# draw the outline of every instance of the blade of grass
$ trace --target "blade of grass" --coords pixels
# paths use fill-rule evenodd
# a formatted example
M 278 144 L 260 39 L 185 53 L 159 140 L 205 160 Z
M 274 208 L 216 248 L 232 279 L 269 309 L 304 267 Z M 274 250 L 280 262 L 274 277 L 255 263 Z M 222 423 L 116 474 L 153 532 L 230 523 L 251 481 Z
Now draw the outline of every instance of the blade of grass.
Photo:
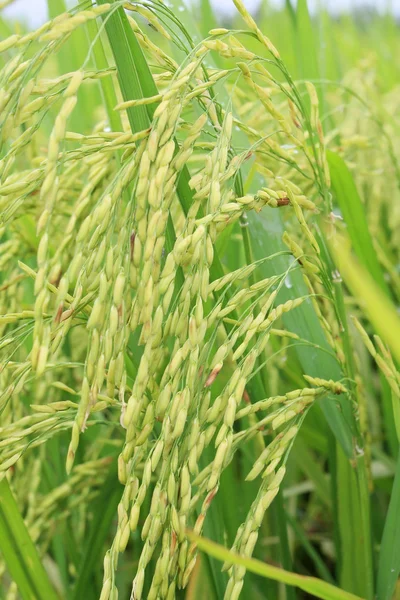
M 110 126 L 113 131 L 123 131 L 122 124 L 119 111 L 113 110 L 117 103 L 117 97 L 112 76 L 100 78 L 100 82 L 103 100 L 104 104 L 106 108 Z M 93 53 L 94 59 L 97 69 L 101 70 L 105 70 L 109 68 L 109 64 L 103 45 L 101 36 L 99 36 L 93 46 Z M 86 24 L 87 32 L 92 43 L 93 43 L 99 31 L 98 25 L 95 20 L 89 20 Z
M 66 0 L 49 0 L 47 1 L 48 11 L 48 15 L 49 19 L 53 19 L 60 14 L 65 12 L 67 11 L 67 7 L 65 1 Z
M 220 540 L 224 540 L 224 515 L 223 502 L 218 494 L 211 506 L 208 517 L 204 524 L 204 530 L 207 536 L 212 535 Z M 207 572 L 210 583 L 213 588 L 214 594 L 216 598 L 222 598 L 227 584 L 228 578 L 226 573 L 222 572 L 216 560 L 210 556 L 205 556 L 205 568 Z M 200 465 L 206 465 L 208 462 L 207 454 L 211 454 L 209 449 L 207 449 L 204 458 L 201 458 Z M 233 535 L 234 535 L 234 532 L 229 532 Z
M 210 30 L 218 26 L 218 23 L 211 4 L 209 0 L 201 0 L 200 6 L 201 12 L 201 21 L 200 19 L 201 27 L 201 32 L 203 37 L 207 37 Z
M 255 559 L 246 558 L 239 555 L 208 539 L 202 538 L 189 531 L 188 530 L 187 534 L 190 540 L 195 542 L 200 549 L 221 561 L 225 561 L 235 564 L 244 566 L 247 570 L 267 578 L 273 579 L 289 585 L 297 587 L 306 592 L 314 596 L 323 600 L 361 600 L 360 597 L 340 589 L 326 582 L 313 577 L 304 576 L 278 568 Z
M 356 259 L 352 256 L 346 240 L 340 236 L 332 246 L 332 250 L 343 278 L 355 297 L 359 300 L 364 311 L 378 333 L 388 345 L 397 360 L 400 361 L 400 322 L 396 310 L 390 301 L 382 292 L 366 269 L 362 267 Z M 384 529 L 384 540 L 382 544 L 388 561 L 393 560 L 392 555 L 396 557 L 399 553 L 399 547 L 391 541 L 391 533 L 398 525 L 396 519 L 398 512 L 400 489 L 399 477 L 397 469 L 389 510 Z M 388 586 L 392 585 L 392 578 L 396 572 L 396 565 L 393 573 L 390 567 L 390 573 L 386 571 L 388 562 L 383 563 L 381 555 L 378 573 L 378 587 L 382 593 L 388 594 Z M 393 585 L 397 579 L 396 575 Z M 390 597 L 389 593 L 386 598 Z
M 71 34 L 71 39 L 67 46 L 63 45 L 57 54 L 58 70 L 60 74 L 67 73 L 79 69 L 85 61 L 89 48 L 88 42 L 84 28 L 80 27 Z M 79 91 L 79 99 L 81 110 L 73 112 L 71 116 L 71 125 L 74 130 L 83 133 L 91 129 L 95 122 L 95 108 L 99 103 L 100 98 L 97 90 L 97 86 L 85 85 Z M 49 18 L 53 19 L 60 14 L 67 12 L 68 8 L 67 3 L 63 0 L 47 0 Z
M 285 6 L 286 10 L 290 17 L 290 18 L 295 26 L 296 24 L 296 12 L 291 2 L 291 0 L 285 0 Z
M 341 57 L 337 50 L 337 32 L 333 30 L 331 16 L 326 7 L 321 7 L 319 14 L 319 18 L 321 22 L 321 36 L 324 47 L 324 51 L 322 53 L 322 43 L 320 46 L 319 50 L 321 54 L 320 65 L 320 76 L 325 79 L 329 79 L 335 81 L 339 81 L 342 79 L 343 75 L 341 67 Z M 334 122 L 332 118 L 330 119 L 330 123 L 334 128 Z
M 400 573 L 400 456 L 399 454 L 393 486 L 391 494 L 389 508 L 385 522 L 381 545 L 377 579 L 377 600 L 391 600 L 395 590 L 396 583 Z
M 341 236 L 337 237 L 336 241 L 331 243 L 332 251 L 339 270 L 346 284 L 355 297 L 360 303 L 363 310 L 378 334 L 382 337 L 383 341 L 387 344 L 398 362 L 400 362 L 400 321 L 396 309 L 393 304 L 383 293 L 370 274 L 351 254 L 347 241 Z
M 277 495 L 273 504 L 273 513 L 274 517 L 272 521 L 273 526 L 276 530 L 279 541 L 279 552 L 280 560 L 285 569 L 292 570 L 292 558 L 290 550 L 288 535 L 288 526 L 287 524 L 282 489 Z M 262 397 L 266 397 L 269 393 L 268 378 L 261 375 L 266 375 L 265 369 L 262 369 L 254 379 L 249 386 L 250 395 L 256 400 L 260 399 L 259 393 Z M 252 264 L 254 261 L 252 250 L 251 240 L 246 221 L 241 223 L 241 235 L 245 260 L 248 265 Z M 287 600 L 295 600 L 294 590 L 286 585 L 285 592 Z M 239 178 L 236 183 L 236 194 L 243 195 L 244 191 Z M 251 283 L 255 283 L 256 279 L 253 275 L 249 278 Z M 259 452 L 263 452 L 264 444 L 260 444 Z M 261 360 L 259 360 L 259 367 L 262 367 Z
M 338 496 L 336 504 L 338 522 L 341 518 L 340 511 L 346 513 L 342 519 L 346 520 L 348 511 L 354 510 L 359 518 L 351 521 L 352 535 L 357 550 L 353 553 L 346 541 L 340 538 L 340 556 L 342 560 L 353 574 L 353 582 L 350 589 L 362 595 L 366 598 L 372 599 L 374 591 L 374 570 L 372 560 L 372 539 L 370 502 L 366 461 L 364 454 L 365 436 L 361 428 L 361 423 L 354 421 L 354 456 L 351 462 L 345 459 L 338 446 L 336 453 L 340 457 L 341 465 L 335 471 L 336 479 L 333 493 Z M 341 326 L 341 335 L 345 360 L 344 370 L 347 377 L 350 392 L 349 400 L 361 402 L 355 382 L 355 365 L 353 347 L 351 342 L 342 284 L 338 281 L 333 285 L 337 311 Z M 323 236 L 318 232 L 318 236 L 321 254 L 329 272 L 334 272 L 335 266 Z M 352 506 L 347 506 L 339 497 L 343 488 L 347 488 L 349 482 L 354 483 L 350 500 Z
M 279 536 L 279 546 L 281 559 L 281 563 L 286 570 L 291 570 L 293 567 L 293 563 L 289 544 L 288 531 L 288 527 L 285 508 L 284 506 L 283 489 L 282 485 L 273 504 L 273 509 L 276 516 L 278 536 Z M 296 600 L 295 590 L 290 586 L 286 586 L 285 590 L 286 592 L 286 600 Z
M 385 430 L 386 438 L 392 457 L 396 459 L 399 451 L 395 420 L 395 416 L 393 408 L 392 391 L 386 379 L 382 373 L 380 377 L 382 412 L 385 425 Z
M 311 344 L 307 346 L 296 346 L 296 352 L 304 372 L 310 375 L 340 380 L 342 376 L 337 360 L 329 353 L 330 349 L 319 321 L 311 303 L 305 302 L 294 311 L 286 314 L 283 318 L 286 327 Z M 274 209 L 264 209 L 256 216 L 250 213 L 249 218 L 253 254 L 255 259 L 259 260 L 276 252 L 286 249 L 281 239 L 283 233 L 283 229 L 280 217 Z M 349 459 L 353 453 L 353 443 L 350 422 L 351 410 L 347 400 L 343 397 L 325 398 L 320 403 L 321 407 L 327 421 Z M 298 270 L 291 270 L 289 286 L 282 288 L 278 301 L 283 302 L 303 296 L 307 294 L 307 289 L 301 274 Z M 262 277 L 269 277 L 286 271 L 291 261 L 287 256 L 281 256 L 272 261 L 264 261 L 259 270 Z
M 299 467 L 314 484 L 316 493 L 326 507 L 331 508 L 331 498 L 330 496 L 328 482 L 320 465 L 314 457 L 314 456 L 300 436 L 296 439 L 294 448 L 293 457 Z
M 347 590 L 354 592 L 364 590 L 363 597 L 367 597 L 365 587 L 365 580 L 364 571 L 360 569 L 355 569 L 356 563 L 351 557 L 357 555 L 363 548 L 368 547 L 368 541 L 359 538 L 363 531 L 361 511 L 359 509 L 357 477 L 353 470 L 348 468 L 348 462 L 339 446 L 337 446 L 337 479 L 341 487 L 340 492 L 337 496 L 338 500 L 338 520 L 341 550 L 340 559 L 340 583 Z
M 64 436 L 56 436 L 48 442 L 48 453 L 43 465 L 43 473 L 41 479 L 42 490 L 49 494 L 66 480 L 66 475 L 62 459 L 63 453 L 62 451 Z M 68 564 L 69 560 L 68 553 L 68 546 L 65 542 L 64 531 L 59 527 L 52 538 L 52 547 L 59 571 L 65 590 L 67 590 L 69 581 Z
M 333 190 L 348 230 L 349 235 L 355 252 L 359 260 L 367 269 L 381 289 L 389 296 L 389 293 L 377 255 L 373 245 L 367 222 L 365 210 L 355 184 L 354 179 L 344 160 L 338 154 L 331 151 L 327 151 L 327 156 Z
M 57 600 L 58 597 L 52 586 L 23 520 L 6 478 L 4 477 L 0 482 L 0 548 L 8 570 L 13 580 L 17 585 L 23 600 Z
M 298 525 L 295 519 L 288 513 L 285 515 L 290 526 L 293 530 L 301 545 L 314 564 L 316 571 L 321 578 L 335 586 L 334 579 L 319 554 L 315 549 L 308 539 L 302 528 Z
M 319 68 L 318 63 L 319 49 L 319 45 L 316 39 L 315 32 L 315 28 L 311 20 L 308 8 L 307 0 L 298 0 L 296 14 L 296 22 L 297 40 L 299 52 L 298 56 L 299 68 L 302 78 L 314 80 L 319 78 Z
M 211 30 L 219 26 L 211 4 L 209 0 L 200 0 L 200 27 L 202 36 L 205 38 L 208 36 L 210 30 Z
M 356 460 L 358 492 L 356 509 L 362 514 L 362 518 L 354 524 L 353 533 L 359 544 L 357 553 L 347 553 L 346 562 L 353 564 L 352 571 L 365 574 L 358 580 L 363 586 L 357 592 L 371 598 L 373 573 L 371 558 L 369 504 L 368 488 L 366 482 L 363 457 L 354 454 L 354 441 L 360 437 L 348 395 L 339 399 L 330 397 L 319 402 L 328 423 L 347 457 Z M 296 346 L 296 351 L 304 373 L 339 381 L 344 375 L 338 362 L 332 353 L 319 320 L 311 303 L 304 302 L 301 306 L 283 316 L 285 327 L 298 334 L 300 338 L 309 342 L 308 346 Z M 249 219 L 254 256 L 257 260 L 282 248 L 281 237 L 278 232 L 281 227 L 279 216 L 270 209 L 268 221 L 266 215 L 267 208 L 256 217 L 250 214 Z M 289 284 L 279 293 L 278 303 L 308 294 L 300 270 L 291 270 Z M 263 278 L 285 271 L 290 263 L 286 255 L 275 260 L 273 266 L 269 260 L 260 267 Z M 347 361 L 351 369 L 351 350 L 346 326 L 344 343 Z M 345 318 L 343 300 L 340 290 L 336 290 L 338 303 L 340 305 L 342 322 L 346 323 Z M 335 493 L 342 488 L 338 478 Z M 327 253 L 324 249 L 323 260 L 328 261 Z M 349 472 L 353 469 L 347 459 L 347 468 Z M 341 544 L 342 552 L 347 547 Z M 332 271 L 331 264 L 327 262 L 328 267 Z M 323 248 L 323 239 L 319 246 Z
M 337 441 L 333 433 L 329 431 L 327 436 L 328 452 L 327 454 L 328 458 L 328 468 L 330 475 L 330 491 L 332 502 L 332 516 L 333 530 L 332 535 L 336 556 L 340 558 L 341 552 L 341 544 L 339 527 L 338 504 L 337 484 L 338 480 L 337 451 Z
M 108 17 L 105 27 L 116 64 L 119 83 L 124 101 L 154 96 L 158 91 L 140 46 L 130 26 L 124 10 L 121 6 Z M 150 125 L 151 118 L 156 106 L 152 104 L 146 106 L 140 105 L 127 108 L 127 113 L 132 132 L 137 132 L 147 129 Z M 97 0 L 98 5 L 106 4 L 106 0 Z
M 112 523 L 115 518 L 116 509 L 121 498 L 121 487 L 118 481 L 116 470 L 116 463 L 115 459 L 111 464 L 108 476 L 103 486 L 101 493 L 97 499 L 90 529 L 87 536 L 86 544 L 83 550 L 82 555 L 79 572 L 71 598 L 75 600 L 92 597 L 98 597 L 100 592 L 94 588 L 95 580 L 94 576 L 98 569 L 103 553 L 104 547 L 104 543 L 110 531 Z
M 203 556 L 201 559 L 197 561 L 195 568 L 189 581 L 184 598 L 187 600 L 197 600 L 200 598 L 206 598 L 209 600 L 218 600 L 218 596 L 216 596 L 215 592 L 210 582 L 210 575 L 207 570 L 209 564 L 208 560 L 203 560 Z

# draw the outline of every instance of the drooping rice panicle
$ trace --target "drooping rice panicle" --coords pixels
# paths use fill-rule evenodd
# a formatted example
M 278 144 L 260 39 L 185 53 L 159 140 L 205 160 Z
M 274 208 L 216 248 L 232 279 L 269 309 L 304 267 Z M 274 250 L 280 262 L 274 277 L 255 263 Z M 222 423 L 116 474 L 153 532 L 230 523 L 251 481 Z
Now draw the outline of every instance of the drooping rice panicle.
M 186 587 L 195 598 L 206 567 L 186 533 L 214 532 L 219 541 L 247 559 L 260 553 L 290 569 L 292 552 L 296 567 L 310 568 L 287 534 L 287 525 L 302 509 L 308 513 L 303 546 L 320 571 L 323 558 L 347 571 L 338 555 L 338 547 L 360 567 L 360 579 L 353 585 L 342 575 L 341 586 L 370 600 L 373 571 L 369 566 L 369 492 L 376 464 L 393 465 L 385 444 L 370 434 L 371 413 L 381 411 L 363 378 L 377 387 L 359 338 L 388 384 L 397 444 L 400 430 L 400 377 L 389 348 L 362 323 L 362 305 L 344 290 L 329 250 L 329 240 L 344 226 L 331 176 L 328 149 L 344 156 L 365 196 L 365 220 L 394 297 L 399 294 L 398 257 L 400 210 L 387 197 L 399 198 L 395 110 L 399 100 L 388 94 L 376 115 L 363 98 L 374 87 L 363 65 L 351 94 L 347 80 L 329 95 L 313 77 L 292 77 L 278 49 L 240 0 L 233 1 L 246 27 L 245 31 L 214 27 L 204 39 L 192 39 L 169 4 L 156 1 L 85 4 L 57 16 L 30 33 L 21 30 L 0 42 L 0 478 L 10 482 L 29 533 L 63 597 L 74 582 L 81 595 L 91 558 L 88 539 L 104 554 L 102 587 L 95 592 L 103 600 L 121 597 L 174 600 Z M 341 501 L 324 521 L 319 501 L 332 505 L 326 472 L 335 495 L 338 481 L 344 482 L 362 522 L 350 549 L 344 550 L 346 528 Z M 223 565 L 224 576 L 212 580 L 220 596 L 230 600 L 260 593 L 254 579 L 247 586 L 246 569 L 232 561 Z M 20 592 L 5 557 L 0 559 L 0 577 L 10 599 Z M 332 544 L 318 523 L 329 524 L 340 511 L 338 531 L 342 546 Z M 111 483 L 115 514 L 101 506 L 106 524 L 98 527 L 96 503 L 108 498 Z M 216 529 L 212 523 L 234 492 L 242 496 Z M 102 92 L 87 125 L 83 105 L 98 87 Z M 73 59 L 62 61 L 81 33 L 86 40 Z M 285 508 L 280 491 L 288 480 L 293 489 Z M 348 327 L 347 314 L 353 307 L 359 318 L 353 318 L 357 335 Z M 72 536 L 65 548 L 56 528 Z M 372 168 L 353 168 L 369 156 Z M 379 138 L 375 151 L 368 125 Z M 332 119 L 345 103 L 343 119 Z M 271 584 L 268 598 L 279 593 Z M 357 242 L 364 249 L 365 231 Z M 305 454 L 313 462 L 300 464 Z

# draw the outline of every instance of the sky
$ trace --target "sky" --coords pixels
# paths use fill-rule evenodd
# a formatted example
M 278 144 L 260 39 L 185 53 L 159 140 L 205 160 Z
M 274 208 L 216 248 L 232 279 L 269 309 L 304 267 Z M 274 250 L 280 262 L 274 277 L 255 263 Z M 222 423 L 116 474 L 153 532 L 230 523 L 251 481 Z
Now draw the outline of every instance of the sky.
M 15 16 L 28 22 L 30 26 L 38 26 L 47 20 L 47 0 L 15 0 L 11 5 L 2 11 L 3 15 Z M 384 10 L 389 4 L 396 14 L 400 15 L 400 0 L 309 0 L 309 5 L 311 10 L 320 4 L 328 7 L 333 12 L 347 11 L 353 7 L 361 7 L 359 6 L 374 7 Z M 235 11 L 232 0 L 211 0 L 212 4 L 222 12 L 228 14 Z M 246 5 L 250 10 L 256 6 L 260 0 L 244 0 Z M 271 4 L 278 5 L 282 4 L 284 0 L 270 0 Z

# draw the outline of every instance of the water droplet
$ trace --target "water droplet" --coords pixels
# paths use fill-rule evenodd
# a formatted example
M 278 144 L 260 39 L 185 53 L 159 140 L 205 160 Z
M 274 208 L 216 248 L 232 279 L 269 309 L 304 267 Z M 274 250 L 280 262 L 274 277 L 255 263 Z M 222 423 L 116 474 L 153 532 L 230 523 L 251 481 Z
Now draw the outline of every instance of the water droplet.
M 360 456 L 363 456 L 364 454 L 364 449 L 359 446 L 358 445 L 357 443 L 355 446 L 356 453 Z
M 332 272 L 332 278 L 334 283 L 340 283 L 342 282 L 342 278 L 339 271 L 337 270 L 336 270 Z
M 249 223 L 248 222 L 247 215 L 245 214 L 241 216 L 240 222 L 240 226 L 243 227 L 248 227 Z
M 336 220 L 342 220 L 343 222 L 343 218 L 342 215 L 339 210 L 336 210 L 336 212 L 332 211 L 330 214 L 330 216 L 333 221 Z
M 287 275 L 285 278 L 284 282 L 285 286 L 289 289 L 293 287 L 292 281 L 291 280 L 290 275 Z

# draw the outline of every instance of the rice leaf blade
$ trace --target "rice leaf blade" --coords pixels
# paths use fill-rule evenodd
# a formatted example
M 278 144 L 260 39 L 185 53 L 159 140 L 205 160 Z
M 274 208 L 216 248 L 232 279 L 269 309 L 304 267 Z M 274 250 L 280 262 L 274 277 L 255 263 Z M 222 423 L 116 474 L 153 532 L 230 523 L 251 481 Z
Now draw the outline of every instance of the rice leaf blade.
M 75 71 L 81 68 L 87 58 L 89 46 L 84 27 L 80 27 L 71 33 L 71 42 L 67 48 L 64 44 L 56 54 L 60 73 L 66 73 Z M 81 111 L 74 111 L 71 117 L 71 125 L 75 130 L 83 133 L 89 130 L 94 124 L 94 107 L 98 105 L 100 100 L 97 88 L 97 86 L 85 86 L 79 92 L 81 107 Z M 63 0 L 47 0 L 48 12 L 49 18 L 52 19 L 68 11 L 67 3 Z
M 314 376 L 332 378 L 338 381 L 342 376 L 338 363 L 329 352 L 329 347 L 320 324 L 311 304 L 303 303 L 295 312 L 284 315 L 284 321 L 287 328 L 309 342 L 309 346 L 296 346 L 296 351 L 304 373 Z M 277 251 L 286 249 L 281 240 L 283 230 L 279 215 L 265 208 L 258 216 L 249 215 L 249 219 L 253 253 L 256 260 L 263 258 Z M 348 457 L 352 457 L 353 447 L 348 401 L 338 396 L 334 402 L 332 398 L 321 399 L 320 405 L 329 425 Z M 294 299 L 307 294 L 307 290 L 301 275 L 298 270 L 292 270 L 290 274 L 290 288 L 285 287 L 280 292 L 283 302 L 290 299 Z M 273 264 L 269 261 L 263 263 L 259 269 L 263 277 L 269 277 L 286 271 L 291 261 L 285 255 L 276 259 Z
M 58 597 L 51 584 L 20 513 L 16 502 L 9 486 L 8 480 L 4 476 L 0 483 L 0 548 L 8 569 L 24 600 L 54 600 Z
M 122 131 L 122 124 L 119 112 L 114 110 L 117 103 L 117 97 L 112 76 L 111 76 L 101 78 L 100 82 L 103 100 L 106 108 L 110 126 L 113 131 Z M 105 69 L 109 68 L 109 64 L 101 36 L 99 36 L 96 41 L 93 47 L 93 54 L 97 69 Z M 89 21 L 86 25 L 89 37 L 92 43 L 93 43 L 99 32 L 97 21 Z
M 298 588 L 314 596 L 323 600 L 361 600 L 360 597 L 340 589 L 326 582 L 313 577 L 309 577 L 290 572 L 262 562 L 256 559 L 247 558 L 239 555 L 208 539 L 200 537 L 189 531 L 187 534 L 190 540 L 195 541 L 200 549 L 220 560 L 235 564 L 244 566 L 247 570 L 260 575 Z
M 327 151 L 327 157 L 330 171 L 333 190 L 347 227 L 354 250 L 359 260 L 366 268 L 380 287 L 384 293 L 389 294 L 388 290 L 381 267 L 378 261 L 377 256 L 368 227 L 365 211 L 352 175 L 344 160 L 336 153 L 331 151 Z
M 217 20 L 212 7 L 210 0 L 201 0 L 200 5 L 200 14 L 201 32 L 204 38 L 208 36 L 209 31 L 218 26 Z
M 400 456 L 398 457 L 393 485 L 381 543 L 377 579 L 377 600 L 390 600 L 393 596 L 397 580 L 400 573 Z
M 327 508 L 331 508 L 331 499 L 327 481 L 324 473 L 319 463 L 316 459 L 300 435 L 296 440 L 295 445 L 295 451 L 293 452 L 293 456 L 298 466 L 310 479 L 314 484 L 316 493 Z
M 297 346 L 296 351 L 304 373 L 326 377 L 340 380 L 343 376 L 339 363 L 329 352 L 329 346 L 321 325 L 311 304 L 304 303 L 295 310 L 282 316 L 285 326 L 311 345 L 307 347 Z M 356 552 L 351 554 L 350 562 L 354 561 L 354 569 L 363 575 L 359 582 L 358 593 L 367 591 L 366 597 L 371 597 L 372 577 L 369 513 L 369 501 L 364 472 L 366 466 L 361 462 L 357 462 L 357 474 L 354 481 L 353 505 L 361 518 L 357 524 Z M 353 438 L 355 434 L 355 426 L 348 397 L 339 400 L 329 397 L 320 401 L 321 408 L 337 440 L 347 456 L 343 461 L 343 469 L 337 476 L 346 480 L 352 477 L 352 468 L 348 458 L 354 457 Z M 274 225 L 270 224 L 274 214 L 268 221 L 263 217 L 266 213 L 265 209 L 256 217 L 250 215 L 251 236 L 255 258 L 259 259 L 275 251 L 281 242 L 276 217 Z M 307 291 L 300 272 L 293 269 L 290 274 L 290 287 L 283 288 L 281 292 L 283 301 L 305 295 Z M 260 269 L 264 277 L 283 272 L 288 268 L 289 261 L 283 256 L 276 260 L 273 266 L 266 261 Z M 341 540 L 342 549 L 347 547 L 345 541 Z M 269 235 L 264 235 L 267 230 Z
M 71 598 L 74 600 L 79 600 L 82 598 L 87 598 L 89 594 L 98 596 L 100 592 L 93 589 L 94 581 L 93 575 L 96 573 L 96 565 L 100 564 L 105 541 L 109 533 L 121 495 L 121 488 L 116 475 L 116 464 L 114 460 L 110 468 L 109 473 L 102 490 L 96 501 L 94 514 L 91 523 L 90 531 L 88 532 L 86 545 L 83 551 L 78 575 Z
M 108 18 L 105 27 L 117 68 L 117 73 L 124 101 L 149 97 L 157 94 L 157 90 L 141 49 L 127 19 L 122 7 L 114 11 L 112 15 Z M 138 132 L 149 127 L 150 123 L 149 111 L 152 107 L 139 105 L 129 107 L 126 112 L 133 132 Z M 98 0 L 99 5 L 106 4 L 105 0 Z
M 387 344 L 398 362 L 400 362 L 400 321 L 396 309 L 393 304 L 383 293 L 370 274 L 351 253 L 347 243 L 342 236 L 331 242 L 332 252 L 334 256 L 339 270 L 345 282 L 355 297 L 361 304 L 363 310 L 378 334 L 382 337 L 383 341 Z
M 370 560 L 369 556 L 371 544 L 369 539 L 365 539 L 364 534 L 363 514 L 359 507 L 359 495 L 357 473 L 349 467 L 349 463 L 338 445 L 337 450 L 337 486 L 340 486 L 340 491 L 337 495 L 338 501 L 338 518 L 341 550 L 340 559 L 340 583 L 343 588 L 352 592 L 360 594 L 364 598 L 372 598 L 372 585 L 370 581 Z M 365 561 L 363 555 L 365 553 Z
M 315 28 L 312 24 L 308 8 L 307 0 L 298 0 L 296 12 L 296 28 L 297 32 L 299 53 L 298 57 L 300 68 L 303 78 L 315 80 L 319 78 L 318 55 L 319 57 L 318 46 L 315 34 Z
M 296 520 L 291 515 L 287 513 L 286 517 L 290 526 L 293 530 L 300 543 L 303 547 L 305 551 L 313 562 L 315 566 L 317 572 L 320 578 L 325 580 L 335 586 L 335 581 L 326 565 L 321 557 L 312 544 L 308 539 L 307 534 L 303 530 Z

